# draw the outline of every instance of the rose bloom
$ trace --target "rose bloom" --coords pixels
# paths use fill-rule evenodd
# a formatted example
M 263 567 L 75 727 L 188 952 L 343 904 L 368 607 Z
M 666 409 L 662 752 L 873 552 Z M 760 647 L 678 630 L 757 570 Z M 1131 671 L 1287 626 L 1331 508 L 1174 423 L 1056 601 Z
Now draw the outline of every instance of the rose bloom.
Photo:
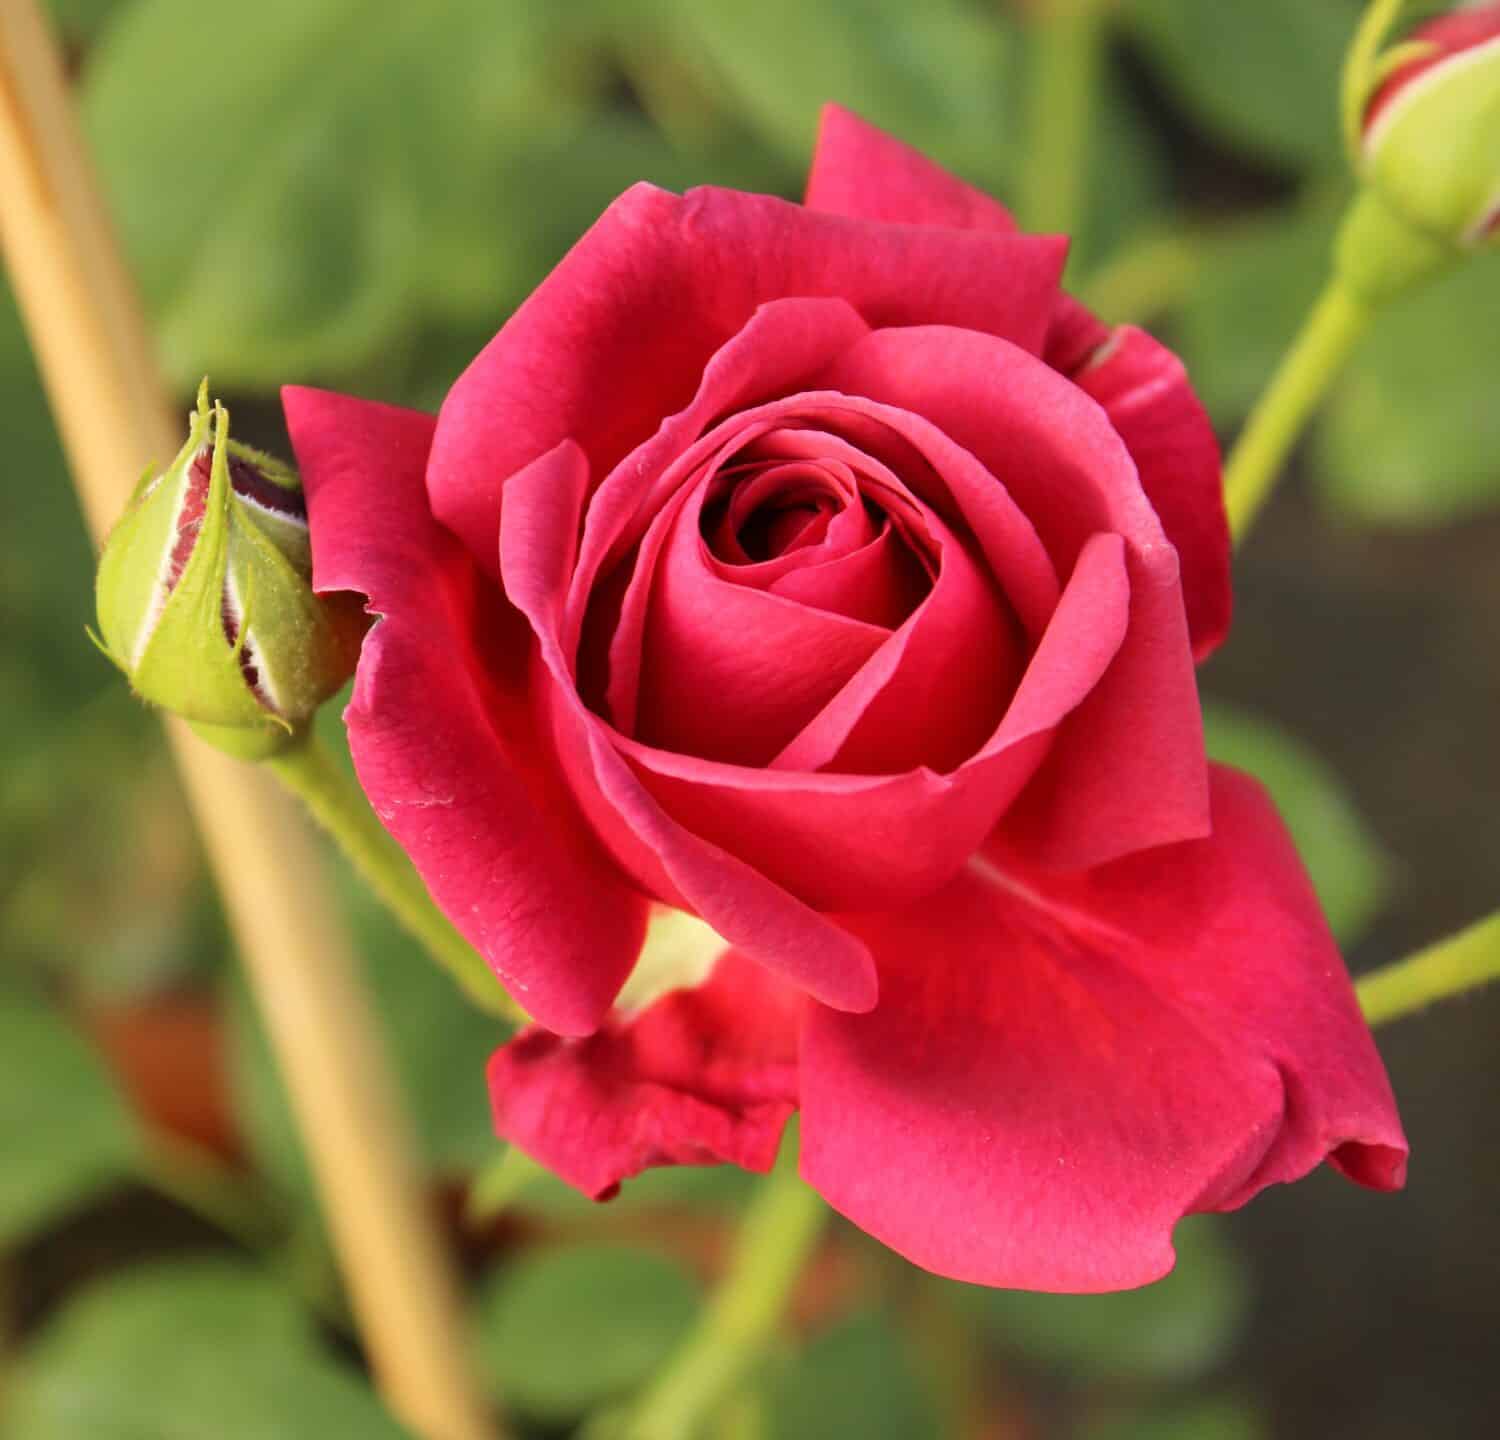
M 378 620 L 365 642 L 346 722 L 362 786 L 441 906 L 538 1022 L 497 1053 L 489 1075 L 499 1133 L 598 1198 L 649 1165 L 724 1161 L 767 1169 L 791 1112 L 801 1110 L 801 1173 L 836 1209 L 922 1267 L 985 1284 L 1087 1292 L 1138 1285 L 1171 1268 L 1171 1228 L 1184 1213 L 1228 1209 L 1323 1162 L 1377 1189 L 1401 1185 L 1407 1149 L 1385 1074 L 1306 875 L 1259 785 L 1205 759 L 1194 671 L 1229 623 L 1229 551 L 1215 438 L 1176 358 L 1139 329 L 1106 327 L 1058 289 L 1066 241 L 1020 234 L 1002 206 L 844 110 L 826 110 L 804 205 L 711 187 L 676 196 L 643 183 L 617 199 L 457 381 L 437 417 L 297 388 L 284 399 L 309 498 L 318 588 L 362 592 Z M 648 971 L 620 998 L 650 932 Z

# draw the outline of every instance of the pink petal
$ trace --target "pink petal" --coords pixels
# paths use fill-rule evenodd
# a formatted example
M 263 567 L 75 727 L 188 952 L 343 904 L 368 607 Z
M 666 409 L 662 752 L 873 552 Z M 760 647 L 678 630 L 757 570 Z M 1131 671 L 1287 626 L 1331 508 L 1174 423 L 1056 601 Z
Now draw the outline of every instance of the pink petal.
M 893 774 L 925 766 L 941 773 L 956 770 L 978 752 L 997 728 L 1016 687 L 1022 661 L 1021 629 L 993 578 L 959 538 L 929 511 L 923 518 L 935 551 L 939 569 L 929 593 L 868 663 L 851 675 L 828 707 L 801 731 L 774 760 L 777 767 L 792 770 L 828 769 L 846 773 Z
M 439 906 L 495 970 L 522 1005 L 550 1028 L 568 1034 L 587 1033 L 598 1022 L 633 964 L 644 932 L 647 904 L 592 842 L 556 773 L 557 761 L 535 729 L 524 691 L 530 638 L 523 621 L 428 513 L 423 477 L 434 421 L 425 415 L 309 389 L 288 388 L 283 399 L 308 498 L 316 584 L 321 589 L 364 593 L 379 620 L 364 642 L 346 722 L 360 782 L 382 821 L 409 854 Z
M 1207 833 L 1207 788 L 1199 708 L 1175 552 L 1142 488 L 1133 462 L 1103 410 L 1077 387 L 1023 350 L 1003 340 L 963 330 L 924 327 L 875 331 L 844 352 L 823 377 L 823 383 L 923 417 L 963 447 L 997 478 L 1039 534 L 1060 574 L 1068 574 L 1087 539 L 1102 530 L 1125 538 L 1132 596 L 1129 631 L 1107 675 L 1070 718 L 1014 823 L 1029 833 L 1036 854 L 1059 866 L 1089 866 L 1141 849 Z
M 488 569 L 494 562 L 502 490 L 512 474 L 569 437 L 582 446 L 596 475 L 603 475 L 692 399 L 708 360 L 767 302 L 792 296 L 845 299 L 871 326 L 928 322 L 959 325 L 1002 336 L 1037 352 L 1044 341 L 1066 248 L 1062 241 L 1011 234 L 883 224 L 813 211 L 768 197 L 706 187 L 679 197 L 642 183 L 619 198 L 503 328 L 449 392 L 440 416 L 427 478 L 434 512 Z
M 927 905 L 848 921 L 875 948 L 883 977 L 880 1007 L 860 1018 L 810 1011 L 802 1050 L 802 1172 L 840 1212 L 918 1264 L 957 1279 L 1006 1287 L 1088 1292 L 1146 1284 L 1172 1267 L 1171 1228 L 1186 1213 L 1237 1208 L 1266 1185 L 1298 1178 L 1326 1159 L 1361 1183 L 1386 1190 L 1403 1184 L 1407 1148 L 1384 1071 L 1304 872 L 1266 796 L 1248 778 L 1219 768 L 1213 782 L 1214 835 L 1061 880 L 995 846 Z
M 539 643 L 539 661 L 531 677 L 550 713 L 562 767 L 596 834 L 621 864 L 662 901 L 697 914 L 735 946 L 830 1006 L 866 1010 L 876 1001 L 874 966 L 864 945 L 736 857 L 684 829 L 655 802 L 614 748 L 622 739 L 583 704 L 561 640 L 561 619 L 588 475 L 587 460 L 577 446 L 566 442 L 514 477 L 501 532 L 501 565 L 509 598 L 527 617 Z
M 642 782 L 667 811 L 694 833 L 730 850 L 765 875 L 821 910 L 856 910 L 903 904 L 939 889 L 963 865 L 1040 764 L 1061 721 L 1092 691 L 1122 642 L 1130 604 L 1121 540 L 1117 536 L 1097 535 L 1086 548 L 1000 727 L 976 756 L 949 776 L 921 768 L 891 777 L 747 769 L 659 751 L 631 742 L 617 742 Z
M 488 1068 L 496 1131 L 566 1181 L 598 1200 L 610 1198 L 622 1181 L 656 1165 L 730 1163 L 754 1171 L 768 1171 L 775 1158 L 782 1130 L 796 1103 L 796 1053 L 802 998 L 755 963 L 727 950 L 703 986 L 671 992 L 634 1016 L 615 1012 L 599 1033 L 583 1041 L 563 1040 L 539 1028 L 525 1032 L 496 1053 Z
M 722 578 L 707 565 L 700 529 L 701 491 L 677 512 L 655 569 L 644 630 L 636 737 L 656 747 L 755 766 L 765 765 L 889 636 L 888 630 Z
M 1001 203 L 959 180 L 915 149 L 894 138 L 839 105 L 825 105 L 804 201 L 809 208 L 868 220 L 1007 232 L 1016 230 L 1015 221 Z
M 662 421 L 655 433 L 621 461 L 599 486 L 588 507 L 580 557 L 570 593 L 569 618 L 575 628 L 600 571 L 635 545 L 672 495 L 685 485 L 698 465 L 707 463 L 719 443 L 704 437 L 720 420 L 782 396 L 802 391 L 829 361 L 867 332 L 869 328 L 844 300 L 794 298 L 768 302 L 709 360 L 689 405 Z
M 1100 403 L 1135 461 L 1141 483 L 1179 557 L 1185 606 L 1195 659 L 1203 660 L 1221 643 L 1228 630 L 1232 609 L 1230 536 L 1224 506 L 1220 454 L 1212 426 L 1178 357 L 1148 334 L 1130 326 L 1107 328 L 1077 302 L 1063 295 L 1043 358 Z

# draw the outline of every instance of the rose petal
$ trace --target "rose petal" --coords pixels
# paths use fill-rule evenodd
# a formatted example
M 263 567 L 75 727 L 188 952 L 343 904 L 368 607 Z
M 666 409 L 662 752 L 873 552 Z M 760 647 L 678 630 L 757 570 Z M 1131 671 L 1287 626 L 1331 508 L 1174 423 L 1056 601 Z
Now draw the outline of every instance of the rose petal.
M 947 777 L 923 769 L 882 777 L 748 769 L 662 752 L 627 741 L 616 742 L 650 792 L 687 828 L 742 857 L 761 872 L 822 910 L 864 909 L 904 903 L 939 888 L 961 867 L 1040 764 L 1060 722 L 1095 686 L 1122 642 L 1130 602 L 1121 540 L 1117 536 L 1099 535 L 1086 548 L 1001 726 L 976 757 Z
M 929 512 L 925 519 L 938 553 L 938 573 L 928 595 L 893 636 L 841 686 L 836 697 L 775 758 L 777 768 L 795 770 L 829 769 L 847 773 L 894 774 L 924 766 L 940 773 L 952 772 L 973 756 L 995 731 L 1013 694 L 1023 661 L 1020 628 L 993 579 L 954 533 Z
M 718 960 L 709 979 L 698 987 L 671 991 L 634 1016 L 616 1012 L 599 1033 L 583 1041 L 566 1041 L 537 1028 L 523 1033 L 495 1054 L 488 1069 L 496 1131 L 543 1165 L 595 1199 L 609 1199 L 621 1181 L 655 1165 L 728 1163 L 763 1173 L 772 1166 L 784 1126 L 796 1104 L 796 1046 L 803 998 L 757 965 L 731 950 Z
M 620 738 L 582 704 L 561 639 L 561 618 L 588 475 L 588 462 L 579 447 L 566 442 L 515 477 L 501 530 L 501 565 L 509 598 L 526 615 L 539 642 L 539 665 L 533 669 L 533 684 L 541 688 L 550 711 L 563 768 L 596 833 L 624 867 L 662 901 L 698 915 L 732 944 L 823 1002 L 839 1008 L 868 1009 L 875 1001 L 878 983 L 865 946 L 736 857 L 684 829 L 655 802 L 613 747 Z
M 889 524 L 869 544 L 836 558 L 794 568 L 769 582 L 770 593 L 890 630 L 898 628 L 923 600 L 930 587 L 924 571 Z
M 1229 627 L 1232 609 L 1231 544 L 1224 505 L 1220 453 L 1210 420 L 1194 392 L 1181 361 L 1156 339 L 1132 326 L 1106 327 L 1070 297 L 1062 296 L 1043 358 L 1071 379 L 1102 406 L 1136 463 L 1141 483 L 1179 557 L 1185 608 L 1195 658 L 1201 661 L 1221 643 Z
M 364 641 L 346 721 L 359 781 L 383 822 L 410 855 L 438 904 L 530 1013 L 562 1034 L 587 1034 L 604 1014 L 639 951 L 648 907 L 591 840 L 556 773 L 557 761 L 535 728 L 524 692 L 529 636 L 523 623 L 428 512 L 422 476 L 434 425 L 430 416 L 309 389 L 287 388 L 284 406 L 308 497 L 317 588 L 362 592 L 380 619 Z
M 700 525 L 702 486 L 695 497 L 676 512 L 653 576 L 642 641 L 638 709 L 633 733 L 645 744 L 751 766 L 765 765 L 890 636 L 888 630 L 722 578 L 707 566 Z
M 1013 344 L 965 330 L 920 327 L 874 331 L 839 356 L 822 379 L 825 384 L 922 416 L 975 456 L 1008 490 L 1043 540 L 1060 574 L 1068 574 L 1084 542 L 1100 530 L 1120 534 L 1127 543 L 1132 615 L 1124 645 L 1096 690 L 1069 719 L 1015 822 L 1029 832 L 1036 854 L 1059 866 L 1090 866 L 1141 849 L 1207 833 L 1207 775 L 1198 702 L 1175 551 L 1167 540 L 1120 438 L 1098 405 L 1055 371 Z
M 709 361 L 690 404 L 662 422 L 655 434 L 630 454 L 600 484 L 588 506 L 583 541 L 568 603 L 569 634 L 575 633 L 601 571 L 638 543 L 661 509 L 720 445 L 704 436 L 720 420 L 786 394 L 798 392 L 837 354 L 868 332 L 868 327 L 848 303 L 838 299 L 793 298 L 766 303 Z
M 830 103 L 824 107 L 805 198 L 808 208 L 869 220 L 1007 232 L 1016 230 L 1014 219 L 1002 204 L 958 179 L 915 149 L 894 138 L 839 105 Z
M 642 183 L 617 199 L 469 367 L 444 401 L 427 474 L 433 510 L 486 568 L 493 568 L 503 489 L 510 476 L 567 438 L 582 446 L 596 475 L 603 475 L 693 397 L 710 357 L 749 321 L 760 304 L 787 297 L 836 297 L 849 303 L 868 324 L 947 323 L 998 334 L 1039 352 L 1053 309 L 1066 243 L 1049 238 L 883 224 L 813 211 L 768 197 L 706 187 L 678 197 Z
M 1386 1076 L 1310 887 L 1276 814 L 1254 781 L 1221 769 L 1213 776 L 1214 835 L 1061 881 L 997 848 L 925 906 L 849 922 L 876 950 L 883 975 L 880 1007 L 865 1017 L 810 1011 L 802 1049 L 802 1167 L 805 1177 L 854 1222 L 921 1266 L 972 1283 L 1060 1291 L 1100 1291 L 1149 1283 L 1172 1267 L 1171 1228 L 1184 1213 L 1235 1208 L 1268 1184 L 1298 1178 L 1326 1158 L 1361 1183 L 1388 1190 L 1403 1183 L 1406 1146 Z

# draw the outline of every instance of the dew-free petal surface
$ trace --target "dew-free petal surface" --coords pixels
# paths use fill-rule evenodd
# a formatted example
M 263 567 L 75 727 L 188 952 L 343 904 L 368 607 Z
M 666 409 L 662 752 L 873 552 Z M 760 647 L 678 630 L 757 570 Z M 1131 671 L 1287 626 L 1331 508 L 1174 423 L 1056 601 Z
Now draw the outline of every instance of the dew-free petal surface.
M 727 1163 L 762 1172 L 771 1168 L 785 1123 L 795 1107 L 797 1048 L 802 998 L 756 963 L 728 950 L 702 985 L 669 992 L 636 1014 L 613 1013 L 598 1033 L 582 1041 L 564 1040 L 538 1028 L 523 1033 L 496 1053 L 488 1067 L 492 1106 L 497 1132 L 569 1183 L 597 1200 L 610 1197 L 622 1181 L 656 1165 Z
M 434 422 L 426 415 L 310 389 L 288 388 L 283 401 L 308 500 L 316 588 L 363 593 L 378 619 L 364 641 L 345 724 L 360 782 L 380 818 L 412 859 L 435 900 L 528 1012 L 561 1034 L 587 1034 L 604 1014 L 639 951 L 648 905 L 592 840 L 560 780 L 549 742 L 537 730 L 525 689 L 531 638 L 523 622 L 428 512 L 423 478 Z
M 1085 874 L 1059 878 L 995 844 L 933 900 L 900 913 L 847 919 L 870 944 L 882 972 L 881 1004 L 860 1018 L 811 1010 L 804 1034 L 801 1080 L 803 1173 L 839 1211 L 917 1264 L 957 1279 L 998 1286 L 1084 1292 L 1130 1287 L 1157 1279 L 1172 1266 L 1171 1227 L 1187 1212 L 1236 1208 L 1268 1184 L 1296 1179 L 1326 1159 L 1361 1183 L 1386 1190 L 1404 1183 L 1406 1145 L 1384 1070 L 1310 886 L 1281 823 L 1259 785 L 1234 771 L 1214 770 L 1212 837 L 1142 854 Z

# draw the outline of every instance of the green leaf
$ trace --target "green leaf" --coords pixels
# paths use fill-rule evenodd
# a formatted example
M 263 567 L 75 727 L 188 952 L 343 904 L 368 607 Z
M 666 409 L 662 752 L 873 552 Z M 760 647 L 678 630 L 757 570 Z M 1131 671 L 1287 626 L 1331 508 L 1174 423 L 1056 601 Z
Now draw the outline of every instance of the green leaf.
M 1384 903 L 1391 879 L 1388 862 L 1359 815 L 1339 778 L 1311 748 L 1265 718 L 1211 701 L 1204 708 L 1206 743 L 1211 758 L 1253 773 L 1269 789 L 1305 863 L 1335 934 L 1346 946 L 1356 941 Z
M 1245 1320 L 1248 1298 L 1246 1278 L 1236 1256 L 1225 1245 L 1219 1223 L 1212 1217 L 1192 1217 L 1179 1225 L 1174 1235 L 1178 1258 L 1175 1270 L 1160 1282 L 1140 1289 L 1099 1295 L 1061 1295 L 962 1288 L 957 1293 L 995 1342 L 1041 1368 L 1086 1381 L 1123 1380 L 1185 1381 L 1207 1371 L 1229 1351 Z
M 1148 61 L 1192 115 L 1220 139 L 1248 154 L 1294 170 L 1331 169 L 1343 163 L 1338 98 L 1343 57 L 1359 12 L 1354 0 L 1134 0 L 1122 11 Z
M 338 1364 L 293 1302 L 261 1274 L 233 1261 L 203 1260 L 154 1264 L 108 1280 L 85 1292 L 51 1323 L 20 1361 L 0 1432 L 4 1440 L 224 1440 L 399 1440 L 408 1434 L 389 1417 L 358 1376 Z
M 130 1173 L 137 1157 L 138 1136 L 131 1116 L 96 1053 L 49 1006 L 14 989 L 0 987 L 0 1156 L 0 1245 L 20 1240 L 55 1216 L 82 1204 Z
M 992 6 L 989 15 L 959 0 L 929 0 L 918 7 L 900 0 L 850 0 L 837 4 L 806 4 L 799 0 L 658 0 L 663 27 L 658 41 L 705 76 L 708 93 L 727 92 L 750 122 L 800 168 L 810 155 L 819 111 L 824 102 L 837 101 L 981 183 L 995 188 L 1008 175 L 1015 144 L 1009 121 L 1009 64 L 1014 33 Z
M 1197 391 L 1219 426 L 1241 420 L 1261 393 L 1331 271 L 1331 248 L 1340 210 L 1333 196 L 1318 192 L 1303 203 L 1234 224 L 1232 229 L 1202 237 L 1198 266 L 1177 318 L 1179 347 Z
M 678 1263 L 655 1252 L 618 1246 L 588 1244 L 524 1255 L 491 1278 L 478 1301 L 480 1358 L 508 1405 L 543 1421 L 564 1422 L 622 1397 L 641 1385 L 686 1335 L 700 1303 L 693 1279 Z
M 450 282 L 432 258 L 454 250 L 453 227 L 472 237 L 480 220 L 475 203 L 494 177 L 497 158 L 555 133 L 594 82 L 570 70 L 572 16 L 513 0 L 451 0 L 437 24 L 425 8 L 356 0 L 138 0 L 108 28 L 85 74 L 85 119 L 114 210 L 154 313 L 169 367 L 183 381 L 208 369 L 220 383 L 272 385 L 298 373 L 350 371 L 398 340 Z M 508 208 L 535 207 L 535 196 L 509 193 Z M 492 283 L 497 294 L 517 279 L 501 270 Z M 472 275 L 452 282 L 472 299 Z
M 1457 521 L 1500 503 L 1500 408 L 1493 403 L 1500 348 L 1492 318 L 1500 311 L 1500 262 L 1483 255 L 1378 316 L 1335 394 L 1315 439 L 1319 494 L 1342 514 L 1367 522 L 1395 525 L 1430 525 Z
M 822 1333 L 796 1353 L 768 1385 L 767 1440 L 908 1440 L 942 1433 L 941 1415 L 935 1400 L 917 1378 L 901 1340 L 885 1315 L 867 1310 Z

